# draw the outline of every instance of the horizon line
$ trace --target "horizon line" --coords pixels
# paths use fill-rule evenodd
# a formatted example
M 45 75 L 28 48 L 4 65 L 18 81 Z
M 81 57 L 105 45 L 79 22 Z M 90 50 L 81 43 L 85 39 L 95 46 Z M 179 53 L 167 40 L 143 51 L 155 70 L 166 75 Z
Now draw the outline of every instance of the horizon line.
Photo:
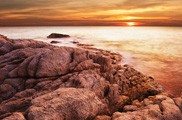
M 87 27 L 93 27 L 91 26 L 96 27 L 102 26 L 105 27 L 103 26 L 109 27 L 113 27 L 111 26 L 116 27 L 182 27 L 182 25 L 136 25 L 132 26 L 122 25 L 0 25 L 0 27 L 34 27 L 38 26 L 43 27 L 49 27 L 53 26 L 53 27 L 57 26 L 70 27 L 77 27 L 78 26 L 85 27 L 89 26 Z

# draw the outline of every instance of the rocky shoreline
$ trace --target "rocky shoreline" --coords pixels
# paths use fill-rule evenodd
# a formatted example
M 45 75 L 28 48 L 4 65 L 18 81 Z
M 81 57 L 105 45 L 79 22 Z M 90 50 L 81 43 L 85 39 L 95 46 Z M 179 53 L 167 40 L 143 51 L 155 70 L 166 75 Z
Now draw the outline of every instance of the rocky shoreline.
M 71 120 L 118 120 L 182 120 L 182 96 L 175 98 L 164 93 L 161 88 L 152 77 L 149 77 L 144 75 L 128 65 L 122 65 L 118 64 L 122 61 L 122 56 L 118 54 L 107 51 L 96 49 L 92 49 L 88 47 L 70 48 L 72 47 L 61 47 L 53 46 L 47 43 L 31 40 L 24 39 L 22 40 L 13 40 L 1 35 L 0 38 L 0 113 L 0 119 L 9 120 L 64 120 L 62 119 Z

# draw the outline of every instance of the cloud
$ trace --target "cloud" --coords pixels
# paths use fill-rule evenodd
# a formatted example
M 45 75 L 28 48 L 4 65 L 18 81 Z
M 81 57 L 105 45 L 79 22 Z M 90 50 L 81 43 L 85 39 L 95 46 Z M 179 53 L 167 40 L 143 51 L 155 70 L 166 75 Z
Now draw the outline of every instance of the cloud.
M 0 0 L 0 9 L 1 21 L 5 20 L 4 21 L 12 19 L 25 19 L 28 21 L 24 21 L 31 23 L 31 21 L 35 21 L 34 19 L 40 18 L 40 20 L 48 21 L 55 20 L 54 22 L 58 20 L 65 20 L 63 21 L 70 20 L 86 20 L 90 22 L 96 20 L 110 21 L 113 20 L 122 20 L 129 19 L 127 20 L 134 19 L 132 20 L 139 19 L 161 19 L 161 18 L 178 20 L 182 18 L 180 16 L 182 13 L 181 9 L 182 7 L 182 1 L 180 0 L 124 0 L 106 0 L 102 1 L 96 0 L 35 0 L 28 0 L 30 1 L 22 0 Z M 7 25 L 8 23 L 3 22 Z
M 31 0 L 27 1 L 23 0 L 0 0 L 0 10 L 12 10 L 10 9 L 16 10 L 40 7 L 38 8 L 45 7 L 49 7 L 53 9 L 55 8 L 58 9 L 64 10 L 68 9 L 83 10 L 99 10 L 118 9 L 127 9 L 142 8 L 151 7 L 159 5 L 165 5 L 169 3 L 171 1 L 169 0 L 165 0 L 165 3 L 164 0 L 149 0 L 145 1 L 141 0 L 113 0 L 115 1 L 107 0 L 102 1 L 94 0 L 88 0 L 90 1 L 82 0 L 35 0 L 37 1 Z M 173 2 L 177 1 L 179 0 L 175 0 Z

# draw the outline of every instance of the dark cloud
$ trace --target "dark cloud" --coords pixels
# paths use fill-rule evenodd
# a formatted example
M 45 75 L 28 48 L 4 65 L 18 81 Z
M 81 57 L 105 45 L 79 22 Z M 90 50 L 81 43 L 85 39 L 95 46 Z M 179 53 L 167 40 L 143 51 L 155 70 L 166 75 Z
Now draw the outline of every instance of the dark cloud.
M 141 0 L 113 0 L 115 1 L 107 0 L 102 1 L 94 0 L 87 0 L 89 1 L 83 0 L 35 0 L 28 0 L 30 1 L 24 0 L 0 0 L 0 10 L 9 10 L 14 9 L 14 10 L 31 8 L 34 7 L 40 7 L 38 8 L 45 7 L 52 7 L 56 6 L 60 8 L 58 9 L 71 9 L 80 10 L 82 9 L 87 10 L 91 9 L 92 10 L 98 10 L 117 9 L 126 9 L 143 8 L 150 7 L 160 5 L 165 5 L 171 0 L 165 0 L 165 3 L 164 0 L 149 0 L 145 1 Z M 173 1 L 178 1 L 176 0 L 175 0 Z
M 36 2 L 34 1 L 32 1 L 28 0 L 30 1 L 18 0 L 0 0 L 0 10 L 7 10 L 16 9 L 14 10 L 29 8 L 30 7 L 42 5 L 43 4 L 39 4 L 44 1 L 41 0 L 37 0 Z

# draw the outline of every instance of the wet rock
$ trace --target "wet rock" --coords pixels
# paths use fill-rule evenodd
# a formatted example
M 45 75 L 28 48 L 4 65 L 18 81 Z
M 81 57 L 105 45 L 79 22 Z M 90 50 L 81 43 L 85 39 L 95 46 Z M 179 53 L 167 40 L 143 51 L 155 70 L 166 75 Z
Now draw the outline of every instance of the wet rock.
M 77 41 L 71 41 L 71 43 L 75 44 L 79 44 L 79 42 Z
M 48 36 L 46 37 L 49 38 L 66 38 L 71 37 L 69 35 L 56 33 L 52 33 Z

